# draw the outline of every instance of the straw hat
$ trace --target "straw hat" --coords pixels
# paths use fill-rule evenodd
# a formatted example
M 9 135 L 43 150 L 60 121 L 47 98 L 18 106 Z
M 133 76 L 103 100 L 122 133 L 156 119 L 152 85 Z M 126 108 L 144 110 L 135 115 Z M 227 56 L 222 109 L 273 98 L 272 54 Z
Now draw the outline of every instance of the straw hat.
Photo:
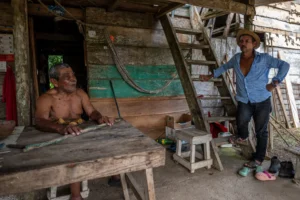
M 259 48 L 260 44 L 260 40 L 259 36 L 255 33 L 251 31 L 244 29 L 242 29 L 238 31 L 236 38 L 237 44 L 239 43 L 240 36 L 245 35 L 249 35 L 253 37 L 257 43 L 255 47 L 254 47 L 255 49 Z

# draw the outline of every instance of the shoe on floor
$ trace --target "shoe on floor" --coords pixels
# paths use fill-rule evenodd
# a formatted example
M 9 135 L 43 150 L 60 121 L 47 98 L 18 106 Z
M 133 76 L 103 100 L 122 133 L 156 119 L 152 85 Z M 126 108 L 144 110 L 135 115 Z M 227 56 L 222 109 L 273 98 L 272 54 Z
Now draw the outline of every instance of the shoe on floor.
M 284 161 L 280 163 L 281 165 L 279 172 L 279 177 L 288 178 L 293 178 L 295 173 L 293 165 L 294 164 L 290 161 Z
M 281 166 L 280 161 L 276 156 L 273 156 L 271 159 L 271 164 L 268 170 L 270 173 L 275 174 L 279 172 Z

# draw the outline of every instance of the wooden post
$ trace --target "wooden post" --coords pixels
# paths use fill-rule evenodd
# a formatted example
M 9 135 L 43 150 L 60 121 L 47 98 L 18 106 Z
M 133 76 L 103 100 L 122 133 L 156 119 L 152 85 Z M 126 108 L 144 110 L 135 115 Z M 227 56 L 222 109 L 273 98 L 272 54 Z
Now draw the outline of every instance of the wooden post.
M 31 16 L 29 19 L 29 29 L 30 39 L 31 55 L 32 73 L 33 84 L 35 100 L 39 97 L 39 92 L 38 83 L 37 74 L 36 51 L 35 41 L 34 32 L 34 24 L 33 19 Z
M 29 68 L 29 52 L 28 27 L 27 4 L 27 0 L 12 0 L 11 3 L 14 13 L 14 42 L 15 64 L 16 88 L 17 111 L 18 119 L 18 125 L 30 125 L 30 90 L 29 79 L 30 75 Z
M 244 28 L 248 30 L 252 31 L 254 30 L 253 21 L 254 15 L 252 14 L 253 15 L 249 15 L 245 14 L 244 17 Z M 249 6 L 249 8 L 253 6 L 254 6 L 254 0 L 245 0 L 243 1 L 246 5 L 246 9 L 248 9 Z M 247 14 L 247 11 L 246 12 Z

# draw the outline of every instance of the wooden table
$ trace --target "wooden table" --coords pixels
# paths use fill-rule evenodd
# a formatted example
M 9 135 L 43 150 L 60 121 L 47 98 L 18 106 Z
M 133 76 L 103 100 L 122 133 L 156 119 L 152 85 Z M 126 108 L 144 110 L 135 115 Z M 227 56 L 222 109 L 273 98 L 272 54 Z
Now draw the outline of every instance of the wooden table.
M 3 160 L 0 170 L 0 196 L 17 193 L 27 192 L 39 189 L 63 185 L 76 182 L 104 177 L 120 174 L 124 193 L 125 199 L 129 199 L 127 183 L 128 180 L 142 199 L 155 200 L 154 184 L 152 168 L 165 165 L 165 149 L 154 141 L 126 122 L 122 121 L 111 127 L 107 127 L 70 138 L 58 144 L 52 145 L 38 149 L 33 150 L 25 153 L 18 149 L 11 149 L 11 153 L 2 154 Z M 34 128 L 28 127 L 23 132 L 17 142 L 17 144 L 29 144 L 41 142 L 60 137 L 58 134 L 40 132 Z M 147 176 L 145 181 L 146 191 L 141 191 L 140 185 L 138 185 L 131 172 L 142 171 Z

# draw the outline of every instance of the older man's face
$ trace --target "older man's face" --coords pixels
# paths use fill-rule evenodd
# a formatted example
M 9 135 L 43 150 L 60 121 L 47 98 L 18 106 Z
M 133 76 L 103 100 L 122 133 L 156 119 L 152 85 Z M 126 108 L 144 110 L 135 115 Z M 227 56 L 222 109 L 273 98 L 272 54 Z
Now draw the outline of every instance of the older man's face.
M 252 40 L 254 39 L 250 36 L 248 35 L 244 35 L 240 37 L 239 40 L 239 44 L 238 44 L 240 48 L 243 53 L 250 52 L 248 51 L 252 52 L 257 44 L 257 42 Z
M 76 86 L 77 80 L 72 69 L 70 67 L 68 68 L 63 68 L 59 69 L 59 77 L 56 85 L 55 86 L 59 89 L 65 92 L 70 93 L 75 92 L 76 90 Z

